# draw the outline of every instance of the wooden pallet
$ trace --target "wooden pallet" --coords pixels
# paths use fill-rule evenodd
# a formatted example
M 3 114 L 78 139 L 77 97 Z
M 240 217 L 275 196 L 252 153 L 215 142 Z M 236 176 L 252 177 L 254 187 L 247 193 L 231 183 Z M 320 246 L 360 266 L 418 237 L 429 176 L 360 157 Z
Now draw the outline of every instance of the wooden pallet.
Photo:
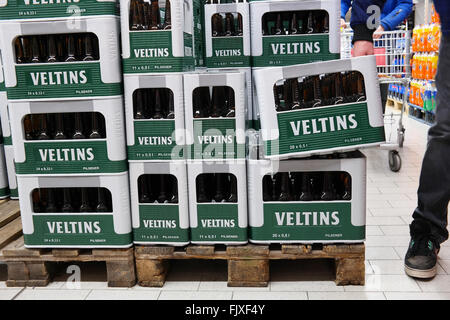
M 40 287 L 48 285 L 52 276 L 52 271 L 51 264 L 57 262 L 106 262 L 107 276 L 108 287 L 130 287 L 135 285 L 136 281 L 133 248 L 123 249 L 28 249 L 24 247 L 24 238 L 20 237 L 3 248 L 0 257 L 0 261 L 5 261 L 8 269 L 8 279 L 5 284 L 9 287 L 20 287 L 29 286 Z
M 136 271 L 139 285 L 149 287 L 163 287 L 169 268 L 169 261 L 180 259 L 228 260 L 228 287 L 264 287 L 268 285 L 269 279 L 269 260 L 327 259 L 333 259 L 335 263 L 336 285 L 364 285 L 365 279 L 365 244 L 352 244 L 350 245 L 278 245 L 274 246 L 260 245 L 232 246 L 225 247 L 215 246 L 200 246 L 192 245 L 182 248 L 155 246 L 135 246 Z
M 3 200 L 0 204 L 0 248 L 5 246 L 14 240 L 22 235 L 22 225 L 20 215 L 20 211 L 18 201 L 13 201 Z

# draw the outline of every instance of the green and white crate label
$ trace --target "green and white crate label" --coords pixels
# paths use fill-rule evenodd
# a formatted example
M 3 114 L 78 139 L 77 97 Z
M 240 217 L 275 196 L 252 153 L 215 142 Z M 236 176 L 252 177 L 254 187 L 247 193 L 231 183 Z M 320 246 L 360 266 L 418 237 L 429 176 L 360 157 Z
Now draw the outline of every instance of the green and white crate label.
M 240 228 L 238 218 L 238 204 L 197 204 L 197 228 L 191 228 L 191 235 L 192 241 L 214 242 L 218 241 L 222 242 L 226 241 L 233 242 L 239 241 L 237 242 L 247 241 L 247 228 Z
M 130 51 L 131 57 L 123 60 L 123 68 L 125 74 L 135 73 L 176 72 L 185 72 L 192 71 L 194 67 L 193 46 L 192 35 L 184 32 L 184 39 L 185 57 L 174 57 L 172 51 L 172 33 L 169 31 L 140 31 L 138 32 L 130 32 Z
M 134 229 L 134 240 L 138 242 L 189 242 L 189 229 L 184 229 L 180 228 L 179 219 L 179 205 L 173 204 L 165 204 L 161 205 L 153 204 L 139 204 L 139 221 L 140 227 Z
M 175 129 L 175 120 L 135 120 L 134 122 L 135 144 L 132 146 L 128 146 L 128 154 L 129 160 L 146 160 L 150 159 L 155 160 L 165 160 L 184 159 L 184 146 L 179 146 L 176 144 Z
M 127 160 L 114 161 L 108 160 L 107 141 L 91 141 L 87 140 L 74 142 L 70 141 L 60 142 L 24 142 L 25 154 L 27 161 L 23 163 L 16 163 L 16 170 L 18 174 L 63 174 L 88 173 L 92 174 L 107 173 L 119 173 L 127 170 Z
M 252 66 L 255 67 L 280 66 L 285 66 L 299 64 L 304 64 L 313 62 L 340 59 L 340 53 L 331 53 L 329 49 L 329 34 L 319 34 L 317 35 L 283 36 L 263 36 L 262 39 L 263 52 L 262 56 L 256 56 L 252 57 Z
M 212 57 L 207 57 L 207 68 L 236 68 L 249 67 L 251 58 L 250 56 L 244 56 L 243 37 L 241 36 L 237 36 L 235 37 L 222 37 L 212 38 Z
M 46 215 L 40 214 L 33 216 L 34 234 L 24 234 L 24 239 L 26 244 L 32 246 L 34 245 L 39 246 L 45 245 L 52 246 L 102 246 L 125 246 L 130 244 L 132 240 L 132 233 L 122 234 L 117 234 L 114 230 L 113 215 L 97 215 L 93 214 L 75 215 Z
M 56 64 L 44 64 L 35 66 L 31 65 L 16 65 L 16 69 L 17 87 L 7 87 L 8 98 L 12 100 L 23 99 L 47 99 L 81 97 L 114 96 L 121 95 L 123 92 L 121 83 L 104 83 L 101 78 L 101 71 L 99 62 Z
M 361 240 L 365 238 L 365 226 L 354 226 L 351 222 L 351 204 L 342 202 L 338 203 L 320 203 L 264 203 L 264 225 L 261 227 L 250 227 L 250 239 L 257 241 L 268 241 L 272 240 L 285 241 L 293 241 L 297 240 L 306 241 L 336 241 L 344 239 L 349 241 L 354 240 Z
M 0 6 L 0 20 L 21 19 L 37 19 L 59 17 L 71 17 L 109 15 L 119 15 L 119 9 L 116 1 L 81 0 L 6 0 L 6 6 Z
M 204 119 L 198 120 L 194 119 L 194 144 L 191 153 L 191 157 L 194 159 L 230 159 L 245 158 L 245 144 L 238 144 L 236 136 L 236 123 L 235 119 Z
M 358 145 L 370 144 L 385 141 L 384 126 L 374 127 L 370 126 L 367 103 L 356 103 L 311 109 L 305 109 L 296 111 L 277 113 L 280 140 L 273 140 L 265 141 L 266 154 L 269 155 L 287 154 L 297 152 L 304 152 Z
M 3 188 L 0 188 L 0 199 L 10 196 L 11 193 L 9 188 L 7 187 Z

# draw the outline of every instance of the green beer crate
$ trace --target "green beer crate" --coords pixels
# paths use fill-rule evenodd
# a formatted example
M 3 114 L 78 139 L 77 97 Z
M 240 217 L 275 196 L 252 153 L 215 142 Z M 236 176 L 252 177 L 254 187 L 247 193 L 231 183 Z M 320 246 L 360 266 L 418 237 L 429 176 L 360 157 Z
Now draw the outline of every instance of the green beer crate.
M 245 160 L 231 160 L 218 162 L 202 161 L 188 161 L 187 165 L 188 173 L 189 208 L 191 235 L 191 242 L 194 244 L 224 244 L 231 245 L 246 244 L 248 240 L 247 231 L 248 222 L 247 211 L 247 197 L 246 174 Z
M 260 115 L 262 134 L 265 150 L 265 157 L 272 158 L 306 157 L 311 155 L 354 150 L 365 147 L 377 146 L 385 142 L 384 124 L 376 66 L 375 55 L 356 58 L 284 67 L 253 70 L 253 74 Z M 291 87 L 296 89 L 291 93 Z M 338 92 L 332 97 L 334 91 Z M 303 91 L 303 95 L 298 94 Z
M 14 200 L 18 199 L 18 195 L 17 180 L 15 168 L 14 157 L 14 147 L 11 145 L 6 145 L 5 143 L 4 147 L 5 155 L 6 167 L 8 178 L 8 183 L 10 191 L 10 198 Z
M 262 152 L 255 151 L 250 142 L 250 154 L 247 162 L 249 211 L 249 242 L 260 244 L 281 243 L 359 243 L 365 241 L 366 203 L 366 157 L 359 151 L 337 154 L 330 156 L 318 156 L 301 159 L 271 160 L 262 158 Z
M 235 3 L 205 4 L 205 21 L 204 19 L 205 30 L 206 66 L 209 68 L 246 68 L 251 67 L 250 30 L 250 10 L 248 2 Z
M 63 19 L 34 22 L 5 22 L 1 24 L 3 48 L 2 54 L 4 65 L 5 83 L 9 101 L 51 100 L 90 99 L 104 97 L 119 96 L 123 94 L 122 85 L 121 60 L 119 46 L 119 19 L 115 17 L 108 17 L 86 18 L 82 17 L 73 22 Z
M 123 59 L 123 74 L 146 74 L 153 73 L 186 72 L 193 71 L 195 67 L 194 46 L 194 34 L 202 32 L 193 30 L 199 26 L 194 24 L 194 5 L 191 1 L 173 0 L 144 1 L 132 0 L 123 0 L 121 4 L 122 55 Z
M 0 143 L 0 199 L 2 199 L 6 198 L 10 196 L 10 191 L 8 183 L 8 175 L 6 166 L 4 145 Z
M 3 67 L 1 55 L 1 43 L 0 46 L 0 116 L 1 124 L 3 139 L 5 145 L 11 145 L 12 143 L 10 127 L 8 111 L 8 102 L 7 95 L 4 78 Z
M 245 137 L 247 105 L 245 72 L 227 71 L 225 72 L 208 72 L 184 74 L 184 97 L 185 105 L 186 141 L 189 159 L 208 159 L 212 160 L 231 159 L 245 159 Z
M 185 131 L 183 89 L 183 74 L 169 74 L 165 75 L 124 75 L 125 97 L 125 104 L 128 158 L 129 162 L 142 161 L 165 161 L 185 159 L 186 155 L 185 144 Z
M 130 205 L 129 176 L 127 172 L 118 175 L 102 176 L 73 176 L 69 178 L 65 177 L 44 177 L 18 176 L 19 198 L 23 228 L 25 247 L 30 248 L 127 248 L 132 246 L 132 235 Z
M 119 174 L 128 170 L 126 152 L 123 101 L 120 97 L 115 99 L 106 99 L 57 102 L 17 102 L 11 103 L 11 119 L 16 169 L 18 175 L 71 175 L 75 174 L 92 175 Z
M 340 0 L 305 0 L 303 1 L 250 1 L 252 68 L 283 66 L 329 60 L 340 59 Z M 321 18 L 321 23 L 314 23 Z
M 187 177 L 186 165 L 185 161 L 173 161 L 171 162 L 162 162 L 158 163 L 152 162 L 130 163 L 130 179 L 131 205 L 134 241 L 135 244 L 169 245 L 174 246 L 183 246 L 189 244 L 190 240 Z
M 0 20 L 32 20 L 36 21 L 43 20 L 50 20 L 56 18 L 66 18 L 75 20 L 81 17 L 92 16 L 90 17 L 111 16 L 119 16 L 119 5 L 117 0 L 0 0 Z

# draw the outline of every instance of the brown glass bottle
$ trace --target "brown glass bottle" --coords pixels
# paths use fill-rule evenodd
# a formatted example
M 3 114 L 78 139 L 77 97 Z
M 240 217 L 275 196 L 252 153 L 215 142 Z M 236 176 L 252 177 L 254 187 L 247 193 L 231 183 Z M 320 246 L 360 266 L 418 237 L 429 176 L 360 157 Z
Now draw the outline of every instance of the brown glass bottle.
M 91 131 L 89 135 L 89 138 L 92 139 L 101 139 L 102 137 L 101 133 L 100 132 L 98 117 L 99 117 L 97 113 L 96 112 L 92 112 L 91 115 Z
M 174 176 L 172 180 L 171 178 L 171 196 L 169 202 L 170 203 L 174 204 L 178 203 L 178 183 L 176 178 Z
M 151 0 L 151 21 L 150 30 L 156 30 L 160 29 L 160 15 L 159 4 L 158 0 Z
M 238 201 L 238 196 L 237 191 L 238 193 L 237 186 L 237 178 L 233 174 L 229 174 L 229 187 L 230 185 L 229 191 L 230 189 L 229 195 L 226 201 L 226 202 L 233 203 L 237 203 Z
M 149 3 L 145 2 L 141 4 L 142 8 L 142 12 L 143 16 L 142 18 L 143 30 L 149 30 L 151 25 L 151 7 Z
M 339 104 L 344 103 L 344 95 L 342 87 L 342 77 L 341 73 L 335 73 L 334 76 L 334 88 L 335 86 L 334 93 L 334 103 L 335 105 Z
M 24 125 L 25 140 L 32 140 L 34 139 L 33 134 L 33 129 L 31 115 L 26 115 L 28 116 L 25 116 L 23 121 Z
M 297 17 L 297 13 L 295 12 L 293 12 L 290 20 L 289 33 L 289 34 L 294 35 L 300 34 L 299 25 L 299 23 Z
M 214 201 L 218 203 L 226 201 L 225 200 L 226 195 L 225 193 L 225 189 L 226 177 L 227 175 L 223 173 L 217 173 L 214 175 L 215 181 L 215 188 Z
M 171 9 L 170 0 L 166 0 L 165 6 L 164 23 L 162 29 L 165 30 L 170 30 L 171 28 Z
M 75 116 L 75 120 L 74 133 L 72 136 L 72 139 L 85 139 L 85 135 L 83 133 L 83 129 L 82 118 L 80 113 L 75 113 L 74 118 Z
M 281 179 L 280 188 L 280 193 L 278 197 L 278 201 L 290 201 L 291 197 L 290 193 L 291 191 L 291 184 L 290 186 L 291 181 L 288 172 L 282 172 L 284 173 L 280 173 L 280 181 Z
M 212 96 L 212 107 L 210 115 L 211 117 L 216 118 L 221 116 L 224 109 L 224 105 L 223 105 L 225 101 L 224 88 L 223 86 L 215 86 L 217 87 L 213 87 Z
M 283 95 L 284 105 L 280 108 L 280 111 L 287 111 L 292 109 L 293 102 L 292 97 L 292 83 L 290 79 L 286 79 L 283 86 Z
M 272 196 L 272 188 L 273 184 L 272 177 L 269 175 L 267 175 L 263 177 L 263 182 L 262 180 L 263 186 L 263 201 L 273 201 Z
M 155 89 L 154 91 L 155 99 L 154 108 L 153 119 L 160 119 L 164 118 L 164 116 L 162 112 L 162 108 L 161 99 L 160 89 Z
M 281 105 L 278 92 L 278 86 L 275 84 L 273 88 L 274 99 L 275 103 L 275 108 L 277 112 L 282 110 L 280 109 Z
M 37 36 L 32 36 L 31 39 L 31 50 L 32 54 L 30 63 L 40 63 L 41 61 L 41 54 L 40 56 L 41 51 L 39 41 L 39 37 Z
M 64 213 L 71 213 L 75 212 L 75 211 L 72 205 L 72 200 L 71 189 L 67 188 L 64 188 L 63 193 L 63 205 L 61 211 Z
M 235 22 L 234 15 L 231 13 L 226 13 L 225 16 L 225 36 L 234 36 L 236 33 L 235 26 Z
M 294 110 L 301 109 L 300 92 L 300 86 L 298 80 L 295 78 L 290 79 L 291 82 L 292 92 L 291 97 L 292 95 L 292 104 L 291 109 Z
M 333 174 L 330 172 L 324 172 L 323 175 L 323 181 L 322 190 L 320 198 L 323 201 L 331 201 L 336 200 L 336 195 L 334 191 L 333 180 Z
M 92 39 L 91 35 L 87 34 L 89 35 L 84 35 L 84 55 L 82 60 L 85 61 L 93 61 L 95 60 L 94 55 Z
M 197 176 L 197 189 L 196 187 L 197 195 L 197 202 L 199 203 L 203 203 L 210 202 L 210 200 L 207 194 L 206 187 L 207 182 L 206 181 L 206 175 L 204 174 L 200 174 L 202 175 Z
M 48 51 L 47 58 L 47 62 L 50 63 L 58 62 L 57 53 L 57 49 L 55 36 L 51 35 L 50 34 L 47 38 L 47 45 Z
M 66 62 L 73 62 L 77 61 L 76 56 L 76 52 L 75 37 L 72 35 L 68 35 L 66 38 L 66 45 L 67 55 L 65 61 Z
M 302 175 L 301 192 L 299 198 L 300 201 L 310 201 L 314 200 L 314 196 L 313 191 L 311 180 L 311 175 L 308 173 L 303 173 Z
M 312 105 L 313 108 L 318 107 L 322 105 L 322 100 L 320 86 L 320 77 L 318 76 L 314 76 L 312 77 L 313 89 L 314 99 Z
M 217 13 L 212 16 L 212 37 L 218 37 L 223 36 L 224 32 L 223 31 L 223 18 L 221 14 Z
M 98 190 L 97 195 L 98 193 L 98 200 L 95 212 L 108 212 L 110 211 L 106 202 L 105 191 L 102 189 L 104 188 L 97 188 Z
M 284 30 L 283 26 L 282 15 L 281 13 L 277 13 L 276 16 L 276 21 L 274 30 L 273 35 L 280 35 L 284 34 Z
M 131 31 L 135 31 L 139 30 L 140 21 L 139 10 L 138 8 L 139 4 L 137 0 L 131 0 L 130 5 L 129 25 Z
M 48 133 L 47 124 L 47 115 L 45 114 L 40 114 L 39 117 L 39 131 L 37 136 L 37 140 L 50 140 L 50 137 Z
M 342 174 L 341 175 L 340 180 L 343 185 L 343 192 L 341 196 L 341 199 L 345 201 L 347 201 L 351 200 L 352 197 L 351 192 L 351 180 L 349 175 L 344 173 Z
M 360 72 L 356 72 L 357 84 L 357 98 L 356 100 L 357 102 L 366 100 L 364 84 L 364 79 L 361 73 Z
M 46 207 L 45 212 L 50 213 L 54 213 L 58 212 L 58 208 L 57 208 L 54 190 L 52 188 L 48 188 L 50 189 L 47 189 L 47 203 Z
M 239 13 L 238 12 L 237 18 L 237 22 L 236 35 L 239 36 L 243 36 L 243 19 L 241 14 Z
M 212 107 L 212 104 L 210 92 L 210 88 L 208 87 L 201 87 L 200 90 L 200 96 L 201 100 L 202 110 L 203 117 L 209 117 L 210 115 L 210 111 Z
M 226 106 L 224 114 L 225 117 L 231 118 L 235 117 L 236 114 L 235 109 L 235 100 L 234 91 L 232 88 L 228 87 L 225 88 L 227 98 L 226 101 Z
M 167 92 L 167 114 L 166 119 L 175 119 L 174 102 L 174 96 L 172 91 L 170 90 L 166 90 Z
M 22 37 L 18 37 L 15 41 L 15 47 L 16 59 L 16 63 L 20 64 L 24 63 L 28 62 L 27 61 L 24 50 L 22 41 Z
M 167 203 L 168 201 L 167 186 L 166 182 L 167 178 L 167 175 L 161 175 L 163 174 L 159 175 L 159 189 L 158 202 L 161 203 Z
M 149 176 L 145 175 L 143 176 L 141 176 L 138 181 L 139 181 L 138 189 L 139 197 L 139 202 L 142 203 L 150 203 L 151 201 L 148 185 L 149 183 Z
M 42 212 L 41 198 L 40 189 L 35 189 L 32 194 L 33 208 L 33 212 L 38 213 Z
M 313 34 L 315 32 L 314 25 L 314 16 L 313 11 L 311 11 L 308 13 L 306 27 L 305 33 L 308 34 Z
M 79 208 L 79 212 L 83 213 L 84 212 L 93 212 L 93 209 L 89 202 L 89 192 L 87 188 L 81 188 L 81 203 Z
M 142 89 L 138 89 L 135 94 L 134 109 L 134 119 L 138 119 L 137 120 L 141 119 L 145 119 L 143 103 L 144 103 L 143 95 L 145 94 Z
M 201 97 L 202 99 L 199 88 L 198 90 L 194 91 L 193 98 L 193 117 L 196 118 L 201 118 L 204 116 L 203 113 L 203 104 L 201 99 Z

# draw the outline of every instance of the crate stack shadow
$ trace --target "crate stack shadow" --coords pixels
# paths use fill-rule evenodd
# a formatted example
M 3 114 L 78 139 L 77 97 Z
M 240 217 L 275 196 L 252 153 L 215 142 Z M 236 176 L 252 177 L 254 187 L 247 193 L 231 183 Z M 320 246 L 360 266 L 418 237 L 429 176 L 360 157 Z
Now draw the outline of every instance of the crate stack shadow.
M 132 237 L 128 167 L 126 151 L 123 93 L 119 36 L 120 32 L 119 7 L 115 1 L 92 1 L 85 3 L 54 3 L 44 4 L 9 1 L 0 9 L 2 36 L 2 59 L 4 63 L 5 85 L 7 93 L 23 232 L 23 243 L 14 243 L 3 251 L 3 258 L 8 264 L 9 276 L 8 285 L 46 285 L 51 277 L 47 268 L 49 262 L 64 261 L 107 261 L 108 281 L 111 286 L 133 285 L 135 281 L 132 248 Z M 113 266 L 118 260 L 123 262 L 119 269 Z M 121 272 L 122 279 L 115 278 Z

